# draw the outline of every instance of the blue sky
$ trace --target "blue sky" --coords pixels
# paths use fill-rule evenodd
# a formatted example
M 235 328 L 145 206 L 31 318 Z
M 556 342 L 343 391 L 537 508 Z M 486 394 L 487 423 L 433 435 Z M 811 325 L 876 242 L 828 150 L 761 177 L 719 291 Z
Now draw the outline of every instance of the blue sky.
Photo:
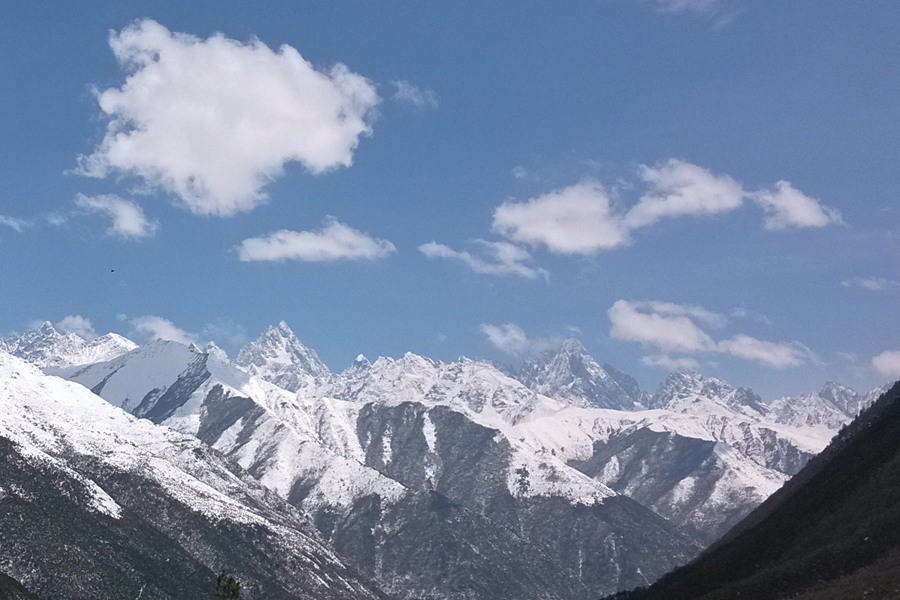
M 673 366 L 690 366 L 770 396 L 814 389 L 829 378 L 863 388 L 900 376 L 900 240 L 900 35 L 900 6 L 895 2 L 700 0 L 597 0 L 567 3 L 280 2 L 4 3 L 0 13 L 0 262 L 0 333 L 22 330 L 36 320 L 82 316 L 96 332 L 117 331 L 140 341 L 156 335 L 214 340 L 229 351 L 282 318 L 334 369 L 342 369 L 360 352 L 372 357 L 411 351 L 449 361 L 464 354 L 512 362 L 573 334 L 597 357 L 633 374 L 651 390 Z M 86 321 L 69 318 L 68 327 L 85 331 Z

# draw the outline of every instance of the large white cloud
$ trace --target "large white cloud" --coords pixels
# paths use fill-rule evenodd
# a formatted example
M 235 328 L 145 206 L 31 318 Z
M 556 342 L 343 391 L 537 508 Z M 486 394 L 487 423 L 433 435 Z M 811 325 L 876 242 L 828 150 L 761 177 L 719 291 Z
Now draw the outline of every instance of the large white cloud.
M 733 211 L 742 205 L 745 193 L 741 185 L 728 175 L 716 175 L 707 169 L 678 159 L 671 159 L 654 168 L 643 164 L 640 175 L 647 186 L 646 192 L 625 216 L 625 223 L 630 230 L 652 225 L 664 218 L 711 215 Z
M 87 196 L 79 193 L 74 203 L 77 207 L 87 212 L 103 215 L 111 219 L 111 224 L 107 231 L 107 235 L 128 239 L 137 239 L 151 237 L 155 234 L 158 227 L 158 223 L 147 218 L 142 208 L 135 202 L 121 198 L 115 195 L 109 195 Z
M 819 200 L 806 195 L 795 188 L 788 182 L 783 180 L 776 183 L 776 191 L 761 191 L 751 196 L 765 211 L 764 228 L 770 230 L 781 230 L 793 228 L 816 228 L 843 222 L 839 211 L 821 204 Z
M 68 315 L 54 325 L 56 329 L 64 333 L 73 333 L 88 341 L 96 339 L 97 334 L 90 320 L 80 315 Z
M 286 162 L 297 161 L 314 174 L 350 164 L 361 135 L 369 134 L 373 110 L 380 100 L 372 83 L 340 63 L 324 71 L 317 70 L 292 47 L 283 44 L 276 53 L 258 40 L 242 43 L 218 34 L 204 40 L 182 33 L 173 33 L 153 20 L 141 20 L 110 36 L 110 45 L 121 67 L 130 73 L 123 86 L 98 92 L 99 108 L 110 119 L 104 139 L 90 156 L 79 156 L 79 172 L 95 178 L 120 173 L 142 177 L 147 183 L 177 195 L 185 207 L 196 213 L 224 216 L 250 210 L 266 200 L 265 183 L 281 175 Z
M 545 245 L 549 251 L 565 254 L 588 254 L 622 245 L 628 241 L 627 231 L 622 227 L 621 218 L 616 214 L 607 191 L 598 182 L 586 180 L 577 184 L 533 198 L 523 203 L 505 202 L 494 211 L 493 231 L 514 242 L 532 245 Z
M 872 364 L 878 373 L 884 376 L 894 378 L 900 378 L 900 351 L 894 351 L 888 350 L 876 356 L 872 360 Z
M 536 268 L 530 265 L 533 259 L 528 251 L 514 244 L 506 242 L 491 242 L 483 240 L 473 240 L 474 246 L 478 249 L 478 253 L 474 254 L 467 251 L 457 251 L 443 244 L 432 242 L 419 246 L 418 250 L 430 259 L 440 258 L 455 261 L 464 265 L 476 273 L 501 276 L 517 276 L 532 279 L 542 276 L 546 278 L 550 275 L 543 269 Z
M 129 322 L 135 331 L 139 336 L 151 341 L 159 339 L 178 342 L 187 345 L 198 341 L 198 336 L 188 332 L 178 327 L 172 322 L 162 317 L 153 315 L 146 315 L 130 319 Z
M 693 368 L 697 364 L 692 355 L 711 353 L 725 354 L 774 368 L 782 368 L 798 366 L 806 363 L 812 353 L 799 342 L 772 342 L 760 340 L 740 333 L 729 339 L 715 340 L 704 328 L 722 327 L 726 322 L 722 316 L 699 307 L 652 301 L 633 302 L 619 299 L 607 312 L 612 325 L 610 334 L 613 338 L 639 343 L 660 353 L 644 357 L 644 364 L 669 368 L 685 365 Z M 676 358 L 673 354 L 689 355 Z
M 384 258 L 395 252 L 396 248 L 391 242 L 374 238 L 364 233 L 339 222 L 329 216 L 324 227 L 317 231 L 298 231 L 281 230 L 262 237 L 246 239 L 238 247 L 239 258 L 243 261 L 274 261 L 295 260 L 307 262 L 319 262 L 339 260 L 374 260 Z

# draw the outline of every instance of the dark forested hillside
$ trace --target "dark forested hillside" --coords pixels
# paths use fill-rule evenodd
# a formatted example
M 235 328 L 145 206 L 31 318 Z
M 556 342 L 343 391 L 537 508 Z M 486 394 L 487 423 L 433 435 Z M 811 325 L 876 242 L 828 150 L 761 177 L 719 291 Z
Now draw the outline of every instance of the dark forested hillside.
M 694 562 L 665 576 L 651 588 L 617 594 L 615 600 L 721 600 L 737 598 L 769 599 L 800 598 L 807 600 L 900 598 L 900 384 L 896 385 L 836 436 L 828 448 L 780 490 Z

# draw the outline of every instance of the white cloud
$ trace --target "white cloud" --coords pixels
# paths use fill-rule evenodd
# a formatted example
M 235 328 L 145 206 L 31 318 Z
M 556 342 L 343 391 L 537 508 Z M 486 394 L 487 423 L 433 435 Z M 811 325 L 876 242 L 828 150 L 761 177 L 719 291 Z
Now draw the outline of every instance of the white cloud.
M 607 312 L 612 324 L 610 335 L 614 338 L 638 343 L 658 350 L 662 355 L 645 357 L 645 364 L 656 366 L 674 365 L 679 361 L 688 361 L 689 357 L 672 357 L 671 354 L 687 354 L 718 353 L 756 362 L 769 367 L 780 368 L 799 366 L 815 358 L 810 350 L 798 342 L 785 343 L 764 341 L 742 334 L 736 335 L 730 339 L 716 341 L 700 325 L 712 328 L 724 326 L 726 322 L 723 316 L 698 307 L 651 301 L 631 302 L 619 299 Z
M 692 358 L 686 357 L 674 358 L 667 355 L 654 355 L 641 357 L 643 364 L 653 367 L 658 367 L 673 371 L 681 371 L 687 369 L 697 369 L 700 365 L 698 361 Z
M 741 185 L 728 175 L 715 175 L 707 169 L 676 159 L 670 159 L 656 167 L 641 165 L 641 177 L 648 187 L 647 191 L 625 216 L 625 224 L 631 230 L 652 225 L 662 219 L 688 215 L 693 216 L 713 215 L 733 211 L 742 206 L 745 194 Z
M 30 224 L 27 220 L 20 218 L 12 217 L 8 216 L 0 215 L 0 225 L 7 226 L 20 233 Z
M 527 264 L 532 262 L 532 256 L 527 250 L 507 242 L 491 242 L 483 240 L 472 241 L 481 251 L 480 255 L 473 254 L 467 251 L 457 251 L 443 244 L 432 242 L 421 245 L 418 249 L 430 259 L 439 258 L 452 260 L 462 263 L 476 273 L 501 276 L 510 275 L 533 279 L 541 276 L 545 278 L 549 278 L 549 273 L 543 269 L 533 267 Z
M 884 376 L 894 378 L 900 378 L 900 351 L 892 351 L 888 350 L 872 358 L 872 364 L 878 373 Z
M 97 335 L 90 320 L 80 315 L 68 315 L 59 322 L 54 325 L 57 330 L 66 333 L 73 333 L 88 341 L 96 339 Z
M 159 223 L 150 220 L 146 217 L 141 207 L 135 202 L 123 199 L 115 195 L 86 196 L 78 193 L 75 203 L 77 207 L 87 212 L 104 215 L 112 220 L 112 224 L 107 230 L 108 235 L 129 239 L 137 239 L 155 236 Z
M 860 287 L 872 291 L 886 291 L 900 288 L 900 282 L 884 278 L 874 277 L 865 278 L 857 277 L 842 281 L 841 284 L 844 287 Z
M 96 93 L 101 110 L 110 119 L 104 139 L 90 156 L 79 156 L 79 174 L 100 178 L 119 173 L 140 176 L 150 185 L 177 195 L 185 207 L 195 213 L 225 216 L 252 209 L 266 200 L 265 183 L 282 175 L 285 162 L 297 161 L 314 174 L 350 164 L 361 135 L 371 134 L 370 120 L 379 98 L 371 82 L 339 63 L 326 71 L 318 71 L 291 46 L 283 45 L 275 52 L 257 39 L 244 44 L 217 33 L 206 40 L 170 31 L 153 20 L 141 20 L 110 36 L 110 45 L 121 67 L 130 72 L 123 86 Z
M 733 339 L 720 341 L 716 351 L 779 369 L 805 364 L 809 354 L 805 348 L 798 344 L 777 343 L 760 340 L 739 333 Z
M 547 349 L 558 343 L 551 340 L 538 340 L 529 338 L 520 326 L 510 323 L 498 325 L 481 324 L 479 329 L 488 337 L 488 341 L 497 349 L 507 354 L 518 356 Z
M 577 184 L 545 194 L 521 203 L 505 202 L 495 210 L 492 230 L 512 241 L 532 245 L 543 245 L 554 253 L 588 255 L 604 249 L 609 249 L 628 243 L 628 232 L 622 227 L 621 218 L 614 212 L 608 192 L 596 181 L 585 180 Z
M 818 228 L 833 224 L 839 224 L 843 222 L 840 212 L 835 209 L 822 205 L 820 201 L 804 194 L 795 188 L 788 182 L 783 180 L 776 183 L 776 191 L 762 191 L 751 195 L 755 202 L 765 210 L 764 228 L 768 230 L 781 230 L 793 228 Z
M 700 14 L 708 14 L 717 12 L 721 4 L 720 0 L 653 0 L 654 4 L 663 12 L 680 13 L 690 12 Z
M 687 316 L 681 315 L 666 316 L 655 312 L 641 312 L 645 307 L 649 308 L 646 303 L 634 303 L 624 300 L 617 300 L 607 312 L 612 323 L 611 336 L 617 339 L 635 342 L 655 347 L 664 353 L 685 353 L 706 352 L 714 350 L 716 345 L 712 338 Z
M 384 258 L 397 251 L 395 247 L 390 241 L 377 239 L 337 221 L 332 217 L 328 217 L 323 228 L 317 231 L 297 231 L 281 230 L 262 237 L 245 239 L 238 248 L 240 261 L 274 261 L 295 260 L 307 262 L 321 262 L 339 260 L 374 260 Z
M 528 171 L 522 166 L 516 166 L 510 171 L 513 177 L 520 180 L 528 176 Z
M 439 104 L 439 99 L 437 93 L 432 90 L 425 90 L 405 80 L 397 80 L 390 82 L 396 89 L 392 97 L 395 101 L 407 102 L 421 108 L 437 108 Z
M 499 350 L 505 353 L 513 355 L 519 355 L 527 351 L 530 347 L 530 343 L 524 331 L 518 326 L 514 324 L 503 324 L 498 326 L 487 324 L 483 324 L 479 327 L 483 333 L 488 336 L 488 341 Z
M 637 308 L 648 308 L 657 314 L 673 316 L 687 316 L 711 328 L 721 328 L 728 324 L 728 320 L 724 315 L 707 310 L 701 307 L 689 305 L 681 305 L 669 302 L 651 301 L 644 302 L 634 302 L 631 304 Z
M 187 332 L 177 327 L 174 323 L 160 316 L 148 315 L 134 318 L 129 321 L 135 332 L 150 341 L 158 339 L 173 341 L 188 345 L 198 341 L 198 336 L 192 333 Z

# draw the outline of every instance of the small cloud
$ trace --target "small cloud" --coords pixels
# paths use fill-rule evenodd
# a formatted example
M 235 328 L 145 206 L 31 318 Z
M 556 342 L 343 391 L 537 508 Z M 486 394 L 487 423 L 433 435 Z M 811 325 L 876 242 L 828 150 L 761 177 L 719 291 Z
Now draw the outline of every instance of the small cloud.
M 532 279 L 539 277 L 549 278 L 549 274 L 546 270 L 529 266 L 533 259 L 528 251 L 518 246 L 505 242 L 491 242 L 483 240 L 476 240 L 472 242 L 480 251 L 477 255 L 466 251 L 457 251 L 443 244 L 432 242 L 419 246 L 418 250 L 430 259 L 447 259 L 461 263 L 476 273 L 499 276 L 516 276 Z
M 134 318 L 129 321 L 135 332 L 148 341 L 152 341 L 158 339 L 172 341 L 188 345 L 198 341 L 198 336 L 181 329 L 170 321 L 160 316 L 147 315 Z
M 1 215 L 0 216 L 0 224 L 11 228 L 19 233 L 23 232 L 26 227 L 30 225 L 29 221 L 25 219 Z
M 751 310 L 744 306 L 734 307 L 727 312 L 729 316 L 735 319 L 747 319 L 756 321 L 765 325 L 771 325 L 774 323 L 767 316 L 759 312 Z
M 350 166 L 361 136 L 370 135 L 375 106 L 381 101 L 372 82 L 339 63 L 326 70 L 318 70 L 294 48 L 284 44 L 276 51 L 255 39 L 244 43 L 217 33 L 206 39 L 171 31 L 155 21 L 146 18 L 110 35 L 109 44 L 127 78 L 121 87 L 95 91 L 102 114 L 109 119 L 104 137 L 89 156 L 79 156 L 75 173 L 95 178 L 125 175 L 139 177 L 151 188 L 161 189 L 178 197 L 182 206 L 196 214 L 226 216 L 250 210 L 266 202 L 265 184 L 283 175 L 286 162 L 300 162 L 312 175 Z
M 94 329 L 90 320 L 80 315 L 68 315 L 54 325 L 57 330 L 66 333 L 73 333 L 86 340 L 90 341 L 98 337 Z
M 480 330 L 488 337 L 488 341 L 496 348 L 506 354 L 517 356 L 528 354 L 552 347 L 554 342 L 546 340 L 535 340 L 529 338 L 520 326 L 510 323 L 498 325 L 480 324 Z
M 445 334 L 440 332 L 435 335 L 437 342 L 442 344 L 446 342 L 449 338 L 450 337 Z
M 809 356 L 808 350 L 800 344 L 777 343 L 760 340 L 740 334 L 731 339 L 719 342 L 717 351 L 723 353 L 778 369 L 797 366 L 805 364 Z
M 577 184 L 521 202 L 505 202 L 495 209 L 492 230 L 511 241 L 534 246 L 544 246 L 553 253 L 589 255 L 605 249 L 614 248 L 628 243 L 628 233 L 611 204 L 610 196 L 600 183 L 590 180 L 584 180 Z
M 872 365 L 879 374 L 887 377 L 896 378 L 900 378 L 900 351 L 892 351 L 888 350 L 876 356 L 872 360 Z
M 706 15 L 714 13 L 718 11 L 721 5 L 721 0 L 653 0 L 653 2 L 661 12 L 678 13 L 692 13 Z
M 679 371 L 687 369 L 695 369 L 699 368 L 700 364 L 697 360 L 687 357 L 674 358 L 667 355 L 642 356 L 642 363 L 648 366 L 663 368 L 672 371 Z
M 709 170 L 681 160 L 673 158 L 655 167 L 641 165 L 641 177 L 648 187 L 646 192 L 624 217 L 625 225 L 631 230 L 652 225 L 664 218 L 672 218 L 682 216 L 708 216 L 732 211 L 742 207 L 745 193 L 741 185 L 728 175 L 715 175 Z
M 717 343 L 690 318 L 684 314 L 678 315 L 668 315 L 654 312 L 648 302 L 631 302 L 624 300 L 617 300 L 607 312 L 612 324 L 610 335 L 616 339 L 640 343 L 657 348 L 666 354 L 673 353 L 689 353 L 714 351 Z
M 528 174 L 527 170 L 521 166 L 517 166 L 512 169 L 511 173 L 513 177 L 520 180 L 525 178 Z
M 872 291 L 883 291 L 894 290 L 900 288 L 900 282 L 884 278 L 876 277 L 869 277 L 867 278 L 857 277 L 844 280 L 840 283 L 844 287 L 858 287 Z
M 113 224 L 107 229 L 107 235 L 128 239 L 138 239 L 151 237 L 155 234 L 158 227 L 158 222 L 147 219 L 141 207 L 135 202 L 123 199 L 115 195 L 87 196 L 79 193 L 74 203 L 77 207 L 88 213 L 100 214 L 111 219 Z
M 752 199 L 763 208 L 765 215 L 764 228 L 768 230 L 777 230 L 824 227 L 828 225 L 844 223 L 839 211 L 822 204 L 819 200 L 806 195 L 796 189 L 788 182 L 783 180 L 776 183 L 776 191 L 762 191 L 751 195 Z
M 244 261 L 274 261 L 295 260 L 305 262 L 323 262 L 339 260 L 375 260 L 385 258 L 396 251 L 396 247 L 389 241 L 377 239 L 339 222 L 333 217 L 328 217 L 323 228 L 317 231 L 300 231 L 281 230 L 262 237 L 245 239 L 238 248 L 239 260 Z
M 424 90 L 416 85 L 404 80 L 395 80 L 390 83 L 396 88 L 392 98 L 393 100 L 412 104 L 420 108 L 427 108 L 436 109 L 439 105 L 439 99 L 437 93 L 432 90 Z

